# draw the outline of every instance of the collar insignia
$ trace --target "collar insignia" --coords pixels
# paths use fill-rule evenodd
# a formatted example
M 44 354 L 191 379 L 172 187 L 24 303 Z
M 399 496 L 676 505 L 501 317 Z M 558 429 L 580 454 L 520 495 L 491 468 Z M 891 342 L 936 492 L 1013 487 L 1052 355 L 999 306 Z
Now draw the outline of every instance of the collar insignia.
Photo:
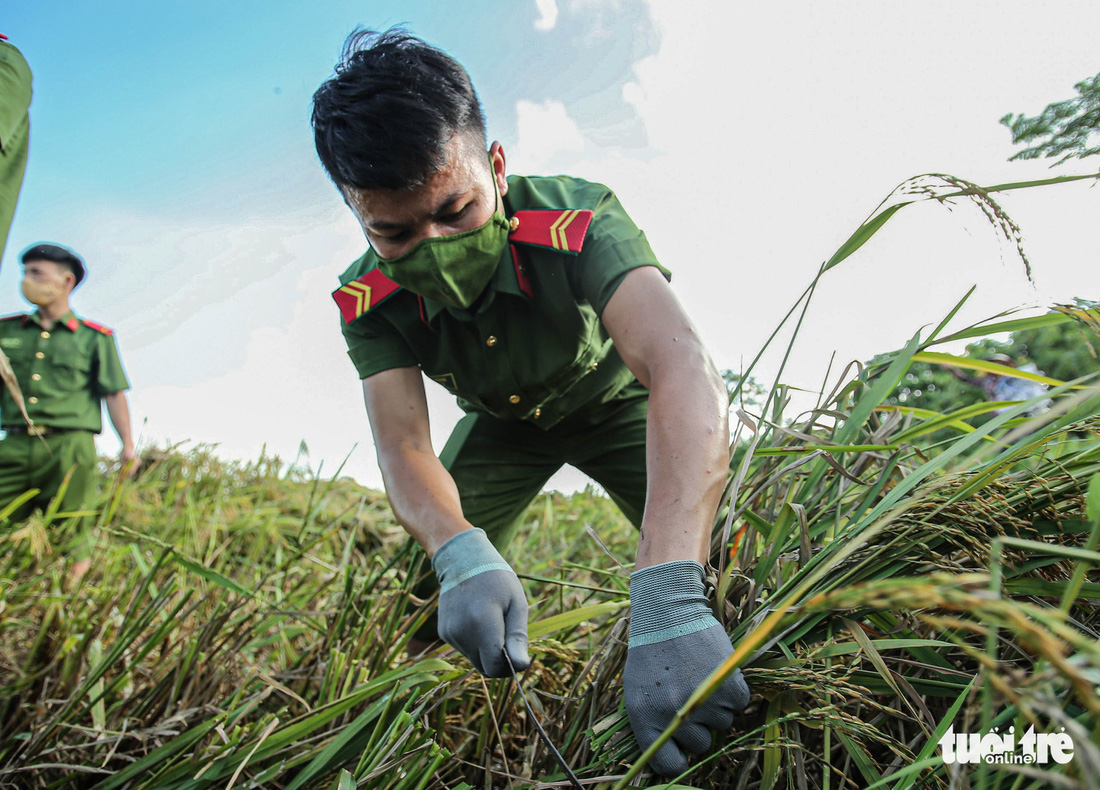
M 85 319 L 81 319 L 78 321 L 87 327 L 108 336 L 113 335 L 113 330 L 94 322 Z M 75 331 L 77 327 L 77 319 L 73 318 L 70 318 L 66 325 L 73 331 Z
M 592 210 L 564 209 L 516 211 L 511 220 L 510 242 L 549 248 L 572 254 L 579 254 L 582 250 L 585 237 L 593 216 Z
M 345 284 L 333 292 L 332 296 L 338 307 L 345 322 L 349 324 L 385 300 L 402 287 L 388 278 L 377 269 L 373 269 L 362 276 Z

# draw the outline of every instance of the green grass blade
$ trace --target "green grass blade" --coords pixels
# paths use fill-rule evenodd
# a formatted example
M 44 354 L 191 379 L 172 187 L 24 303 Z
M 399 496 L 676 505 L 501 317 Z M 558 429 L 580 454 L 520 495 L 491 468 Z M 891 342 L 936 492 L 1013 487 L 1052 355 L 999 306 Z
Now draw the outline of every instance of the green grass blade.
M 856 230 L 822 267 L 822 272 L 828 271 L 849 257 L 861 247 L 898 211 L 905 206 L 910 205 L 912 200 L 894 205 L 878 213 Z

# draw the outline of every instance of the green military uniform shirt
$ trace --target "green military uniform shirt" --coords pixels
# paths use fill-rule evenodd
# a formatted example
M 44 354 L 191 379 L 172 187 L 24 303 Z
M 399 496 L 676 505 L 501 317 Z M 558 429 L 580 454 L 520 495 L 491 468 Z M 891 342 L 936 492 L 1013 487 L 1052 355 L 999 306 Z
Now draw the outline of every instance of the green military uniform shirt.
M 361 308 L 345 314 L 342 326 L 350 357 L 362 379 L 391 368 L 420 366 L 424 373 L 458 396 L 459 404 L 466 412 L 480 412 L 549 429 L 570 415 L 611 400 L 634 379 L 598 318 L 625 275 L 637 267 L 657 266 L 667 278 L 645 238 L 608 187 L 570 177 L 509 177 L 504 203 L 506 216 L 533 210 L 581 210 L 592 215 L 579 254 L 570 253 L 562 232 L 562 241 L 513 243 L 506 249 L 485 292 L 469 310 L 449 307 L 398 288 L 382 301 L 363 284 L 367 295 Z M 377 273 L 376 254 L 370 249 L 340 276 L 343 291 Z M 389 291 L 395 284 L 377 275 L 366 282 L 387 282 Z
M 46 330 L 35 313 L 10 316 L 0 320 L 0 348 L 10 359 L 15 376 L 21 387 L 28 413 L 37 426 L 81 430 L 97 433 L 102 430 L 101 399 L 104 395 L 128 389 L 130 385 L 125 374 L 112 331 L 69 313 Z M 24 425 L 19 410 L 6 388 L 0 397 L 0 425 L 7 427 Z

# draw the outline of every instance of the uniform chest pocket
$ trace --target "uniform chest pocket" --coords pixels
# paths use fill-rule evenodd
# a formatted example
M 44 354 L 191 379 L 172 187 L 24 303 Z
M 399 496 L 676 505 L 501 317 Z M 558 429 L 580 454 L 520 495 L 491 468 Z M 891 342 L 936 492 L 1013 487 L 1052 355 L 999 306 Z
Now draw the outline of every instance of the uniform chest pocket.
M 12 364 L 17 374 L 21 373 L 21 368 L 32 363 L 33 359 L 33 348 L 31 343 L 27 343 L 21 338 L 4 338 L 0 340 L 0 351 L 2 351 Z
M 64 392 L 72 392 L 87 389 L 90 385 L 92 362 L 89 358 L 77 356 L 73 357 L 52 358 L 43 373 L 43 379 L 47 379 L 43 383 Z

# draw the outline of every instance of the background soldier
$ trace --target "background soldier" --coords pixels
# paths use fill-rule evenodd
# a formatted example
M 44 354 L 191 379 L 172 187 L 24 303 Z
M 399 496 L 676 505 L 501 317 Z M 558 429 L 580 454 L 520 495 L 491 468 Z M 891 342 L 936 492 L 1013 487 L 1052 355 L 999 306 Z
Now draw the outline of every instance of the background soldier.
M 33 487 L 41 492 L 9 515 L 11 523 L 26 518 L 35 507 L 44 507 L 56 495 L 66 475 L 72 473 L 60 502 L 60 512 L 78 511 L 93 506 L 96 498 L 96 453 L 93 436 L 102 430 L 100 399 L 106 402 L 110 419 L 122 443 L 121 461 L 124 473 L 132 473 L 139 463 L 132 438 L 128 403 L 124 391 L 129 388 L 111 329 L 74 316 L 70 306 L 71 291 L 85 278 L 85 265 L 80 256 L 63 246 L 43 243 L 28 248 L 21 256 L 24 270 L 21 293 L 37 309 L 32 313 L 12 315 L 0 320 L 0 347 L 8 356 L 23 393 L 32 425 L 24 424 L 9 391 L 0 396 L 0 423 L 7 435 L 0 442 L 0 510 Z M 78 520 L 79 535 L 74 551 L 73 577 L 78 580 L 89 567 L 90 543 L 90 517 Z
M 733 652 L 729 638 L 706 604 L 703 567 L 728 466 L 728 398 L 722 380 L 667 282 L 667 273 L 610 189 L 578 179 L 505 176 L 505 153 L 497 141 L 488 147 L 481 106 L 464 68 L 445 53 L 405 33 L 352 35 L 334 75 L 314 95 L 313 127 L 320 159 L 363 229 L 371 248 L 345 272 L 336 294 L 350 357 L 357 367 L 388 495 L 397 519 L 428 553 L 440 585 L 437 632 L 489 677 L 508 674 L 503 648 L 517 668 L 527 667 L 527 601 L 516 574 L 500 554 L 527 506 L 562 463 L 570 463 L 595 478 L 642 531 L 631 586 L 632 616 L 623 692 L 632 727 L 643 749 L 657 737 L 698 684 Z M 657 755 L 652 766 L 667 775 L 687 768 L 685 752 L 702 753 L 748 701 L 748 689 L 738 670 Z M 466 413 L 438 459 L 431 444 L 423 374 L 454 391 Z

